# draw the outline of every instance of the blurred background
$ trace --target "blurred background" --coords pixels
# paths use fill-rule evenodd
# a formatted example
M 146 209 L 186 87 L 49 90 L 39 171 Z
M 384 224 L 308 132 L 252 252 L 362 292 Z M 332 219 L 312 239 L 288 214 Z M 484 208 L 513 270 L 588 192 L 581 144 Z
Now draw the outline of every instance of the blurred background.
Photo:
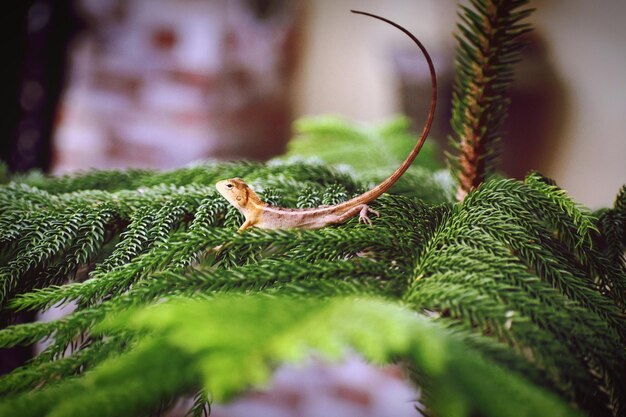
M 425 64 L 412 43 L 396 30 L 380 22 L 347 13 L 352 7 L 387 16 L 419 35 L 434 56 L 442 88 L 440 111 L 431 138 L 445 148 L 449 127 L 449 99 L 453 76 L 455 1 L 415 0 L 315 0 L 23 0 L 2 14 L 3 63 L 0 102 L 0 156 L 14 172 L 37 168 L 57 174 L 95 168 L 149 167 L 171 169 L 202 158 L 263 160 L 282 153 L 291 133 L 291 122 L 302 115 L 339 114 L 351 120 L 377 122 L 402 112 L 412 117 L 420 129 L 428 102 L 428 77 Z M 507 175 L 521 177 L 532 168 L 554 178 L 578 200 L 593 208 L 609 205 L 626 178 L 626 82 L 626 32 L 622 23 L 626 17 L 626 1 L 607 0 L 597 3 L 580 0 L 535 0 L 530 4 L 538 9 L 532 19 L 536 30 L 530 34 L 511 94 L 513 103 L 507 125 L 503 170 Z
M 353 121 L 378 122 L 403 113 L 412 117 L 416 130 L 421 128 L 428 104 L 429 84 L 427 69 L 415 46 L 400 32 L 377 21 L 347 13 L 352 8 L 372 12 L 394 20 L 416 34 L 434 56 L 441 87 L 439 112 L 431 137 L 444 150 L 449 130 L 449 105 L 452 82 L 457 1 L 434 0 L 52 0 L 22 0 L 5 7 L 0 17 L 3 60 L 0 83 L 0 157 L 13 172 L 37 168 L 55 174 L 89 169 L 134 167 L 173 168 L 204 158 L 265 160 L 284 152 L 293 120 L 303 115 L 338 114 Z M 626 174 L 626 1 L 534 0 L 533 31 L 527 38 L 528 45 L 511 91 L 512 104 L 506 130 L 503 170 L 507 175 L 520 177 L 533 168 L 553 178 L 577 200 L 594 209 L 611 204 Z M 279 397 L 254 397 L 248 401 L 270 405 L 277 415 L 285 415 L 312 394 L 318 411 L 325 404 L 352 404 L 338 415 L 413 415 L 414 392 L 407 389 L 384 390 L 400 377 L 395 370 L 376 371 L 356 361 L 343 365 L 349 370 L 329 378 L 339 383 L 328 385 L 329 367 L 309 371 L 327 376 L 301 378 L 297 371 L 284 370 L 278 377 Z M 378 400 L 396 395 L 404 409 L 380 408 Z M 245 404 L 229 409 L 216 409 L 214 415 L 246 415 Z M 291 391 L 300 382 L 300 395 Z

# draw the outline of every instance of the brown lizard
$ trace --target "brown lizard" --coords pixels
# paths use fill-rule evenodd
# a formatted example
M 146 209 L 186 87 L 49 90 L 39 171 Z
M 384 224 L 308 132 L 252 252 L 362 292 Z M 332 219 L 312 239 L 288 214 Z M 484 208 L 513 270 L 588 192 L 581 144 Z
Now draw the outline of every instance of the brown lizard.
M 334 205 L 302 209 L 278 207 L 269 205 L 261 200 L 257 194 L 240 178 L 235 178 L 219 181 L 216 185 L 217 190 L 235 207 L 245 216 L 245 222 L 239 227 L 239 232 L 251 227 L 266 229 L 287 229 L 291 228 L 316 229 L 331 225 L 343 223 L 358 214 L 361 222 L 371 224 L 368 213 L 372 213 L 378 216 L 379 213 L 369 208 L 367 204 L 382 195 L 401 177 L 411 164 L 419 152 L 430 130 L 433 121 L 437 98 L 437 83 L 434 65 L 426 49 L 416 37 L 403 27 L 387 19 L 366 12 L 352 11 L 354 13 L 365 15 L 381 20 L 397 28 L 410 37 L 422 52 L 427 62 L 431 76 L 432 94 L 431 101 L 426 123 L 416 144 L 406 159 L 388 178 L 372 189 L 347 201 Z

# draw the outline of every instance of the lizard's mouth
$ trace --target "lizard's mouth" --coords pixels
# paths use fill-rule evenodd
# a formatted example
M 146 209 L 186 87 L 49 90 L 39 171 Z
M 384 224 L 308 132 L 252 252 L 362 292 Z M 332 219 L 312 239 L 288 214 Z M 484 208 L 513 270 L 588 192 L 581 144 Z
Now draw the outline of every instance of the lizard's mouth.
M 226 186 L 227 182 L 226 180 L 222 180 L 222 181 L 217 182 L 215 186 L 217 190 L 222 196 L 227 197 L 227 190 Z
M 240 205 L 235 196 L 233 192 L 234 188 L 231 183 L 227 180 L 224 180 L 217 182 L 215 186 L 218 192 L 227 200 L 236 207 Z

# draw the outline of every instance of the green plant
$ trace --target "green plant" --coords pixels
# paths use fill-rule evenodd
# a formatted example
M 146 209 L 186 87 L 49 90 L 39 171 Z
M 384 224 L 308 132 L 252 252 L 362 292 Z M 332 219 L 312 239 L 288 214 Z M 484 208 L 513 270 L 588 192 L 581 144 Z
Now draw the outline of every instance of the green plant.
M 520 50 L 524 44 L 518 40 L 520 36 L 532 28 L 522 21 L 532 13 L 532 9 L 524 9 L 529 0 L 470 0 L 471 7 L 461 5 L 461 10 L 456 61 L 456 76 L 453 96 L 451 124 L 455 134 L 449 142 L 458 151 L 458 155 L 451 158 L 458 181 L 457 197 L 460 201 L 470 192 L 495 173 L 499 156 L 501 152 L 501 127 L 507 114 L 508 100 L 506 96 L 506 90 L 513 79 L 514 65 L 520 58 Z
M 49 337 L 49 346 L 28 364 L 0 378 L 0 416 L 131 416 L 162 412 L 180 395 L 196 394 L 192 415 L 202 415 L 207 400 L 226 400 L 252 386 L 263 385 L 275 364 L 299 360 L 312 348 L 334 359 L 350 347 L 375 363 L 403 362 L 422 389 L 426 406 L 439 416 L 625 415 L 626 269 L 623 256 L 626 243 L 626 187 L 621 190 L 613 207 L 594 214 L 572 201 L 564 191 L 536 172 L 522 180 L 494 179 L 475 187 L 462 202 L 453 203 L 454 183 L 447 172 L 413 167 L 391 192 L 373 203 L 381 215 L 370 228 L 353 219 L 343 226 L 310 231 L 237 230 L 241 217 L 212 187 L 217 180 L 240 175 L 269 203 L 303 208 L 336 203 L 359 193 L 388 174 L 389 170 L 371 175 L 331 167 L 324 163 L 290 158 L 264 163 L 209 163 L 168 172 L 132 171 L 94 171 L 74 176 L 50 178 L 37 175 L 16 177 L 0 191 L 0 304 L 5 325 L 20 311 L 35 311 L 74 301 L 76 310 L 58 321 L 10 325 L 0 331 L 0 347 L 26 345 Z M 387 158 L 391 169 L 412 140 L 401 120 L 369 129 L 327 118 L 300 122 L 300 133 L 308 143 L 295 144 L 291 156 L 304 155 L 331 136 L 345 141 L 370 135 L 398 141 Z M 495 6 L 512 13 L 525 2 L 495 2 L 475 1 L 476 14 Z M 377 153 L 376 139 L 358 144 Z

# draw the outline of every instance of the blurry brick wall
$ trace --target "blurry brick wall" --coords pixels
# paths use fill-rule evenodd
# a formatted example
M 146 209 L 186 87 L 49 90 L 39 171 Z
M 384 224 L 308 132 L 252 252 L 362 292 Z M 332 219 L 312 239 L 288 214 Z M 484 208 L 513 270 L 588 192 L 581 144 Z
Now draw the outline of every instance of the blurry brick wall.
M 281 152 L 288 138 L 291 119 L 289 80 L 295 69 L 299 21 L 301 6 L 299 1 L 257 0 L 79 0 L 78 5 L 90 25 L 72 48 L 69 80 L 59 111 L 54 144 L 54 172 L 62 172 L 91 168 L 144 167 L 169 168 L 205 157 L 264 159 Z
M 384 368 L 376 368 L 364 362 L 361 358 L 353 356 L 335 364 L 317 360 L 310 360 L 299 366 L 283 366 L 275 372 L 267 390 L 250 390 L 247 394 L 228 404 L 211 404 L 211 417 L 248 417 L 252 416 L 265 417 L 422 417 L 424 408 L 419 402 L 420 392 L 407 383 L 405 374 L 399 366 L 388 366 Z M 174 408 L 167 413 L 165 417 L 185 417 L 193 403 L 193 398 L 180 400 Z

